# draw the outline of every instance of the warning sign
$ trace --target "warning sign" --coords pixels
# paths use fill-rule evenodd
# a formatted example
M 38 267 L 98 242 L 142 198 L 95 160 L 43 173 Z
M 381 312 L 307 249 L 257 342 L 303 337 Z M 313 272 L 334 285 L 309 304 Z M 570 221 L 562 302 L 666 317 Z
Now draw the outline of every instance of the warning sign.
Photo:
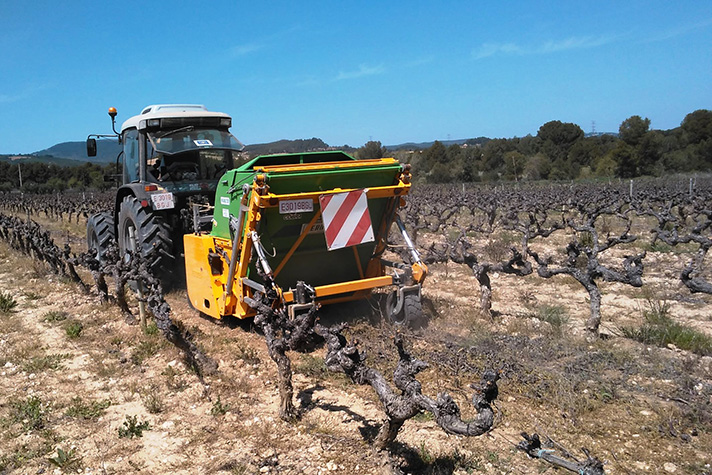
M 329 250 L 333 250 L 374 241 L 374 236 L 368 206 L 367 189 L 341 193 L 322 195 L 319 198 L 322 215 L 327 246 Z

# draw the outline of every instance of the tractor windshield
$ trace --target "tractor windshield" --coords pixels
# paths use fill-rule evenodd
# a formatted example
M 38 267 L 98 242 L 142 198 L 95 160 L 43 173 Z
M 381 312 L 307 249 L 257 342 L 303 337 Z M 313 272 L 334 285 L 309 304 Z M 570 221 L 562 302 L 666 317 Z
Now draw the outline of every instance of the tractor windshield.
M 231 134 L 224 130 L 188 127 L 168 131 L 164 130 L 148 133 L 147 156 L 147 178 L 163 182 L 214 180 L 220 177 L 227 170 L 233 167 L 239 158 L 239 153 L 244 145 Z
M 164 130 L 147 133 L 153 149 L 157 152 L 167 154 L 175 154 L 190 150 L 213 149 L 226 149 L 240 151 L 245 146 L 231 134 L 223 130 L 196 128 L 192 126 L 186 127 L 169 131 Z

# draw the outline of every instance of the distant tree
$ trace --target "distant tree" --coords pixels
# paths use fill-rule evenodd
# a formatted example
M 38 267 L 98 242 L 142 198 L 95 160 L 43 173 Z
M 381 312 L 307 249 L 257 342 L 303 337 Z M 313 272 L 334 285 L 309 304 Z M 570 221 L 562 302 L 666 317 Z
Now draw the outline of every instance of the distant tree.
M 656 131 L 649 131 L 641 139 L 636 149 L 637 161 L 638 168 L 637 175 L 661 175 L 663 171 L 662 166 L 662 149 L 663 137 L 661 133 Z
M 380 141 L 370 141 L 365 143 L 365 145 L 357 150 L 356 154 L 357 158 L 362 159 L 377 159 L 382 158 L 388 154 L 387 148 L 383 147 Z
M 566 123 L 557 120 L 546 123 L 540 127 L 537 136 L 541 141 L 549 141 L 558 146 L 564 146 L 569 147 L 578 140 L 584 137 L 584 132 L 578 125 L 571 123 Z
M 712 110 L 708 110 L 700 109 L 688 114 L 682 122 L 681 127 L 685 133 L 689 142 L 695 144 L 705 140 L 712 139 Z
M 516 144 L 514 141 L 505 139 L 493 139 L 485 144 L 482 154 L 483 166 L 483 171 L 490 176 L 496 176 L 497 173 L 503 172 L 505 164 L 505 159 L 504 157 L 507 152 L 515 150 Z
M 637 163 L 635 149 L 622 140 L 615 149 L 610 152 L 610 157 L 616 164 L 616 176 L 623 178 L 631 178 L 637 176 Z
M 556 170 L 561 171 L 565 171 L 565 176 L 561 178 L 569 178 L 571 168 L 568 162 L 568 155 L 569 151 L 576 142 L 584 138 L 584 132 L 578 125 L 571 123 L 564 123 L 560 121 L 550 121 L 541 126 L 537 135 L 541 142 L 540 151 L 548 155 L 554 163 Z
M 623 121 L 619 128 L 619 137 L 629 145 L 634 147 L 638 145 L 649 130 L 650 122 L 649 118 L 642 119 L 639 115 L 634 115 Z
M 429 148 L 424 151 L 423 157 L 425 165 L 428 170 L 432 169 L 435 164 L 444 164 L 448 162 L 447 150 L 445 146 L 439 141 L 435 141 Z
M 537 136 L 528 135 L 527 136 L 517 139 L 517 150 L 525 156 L 532 156 L 536 154 L 539 150 L 541 145 L 541 141 Z
M 608 153 L 603 156 L 598 158 L 594 163 L 593 168 L 596 176 L 603 177 L 614 177 L 617 172 L 618 164 L 615 160 L 613 151 L 609 151 Z
M 429 182 L 434 183 L 446 183 L 451 182 L 455 178 L 452 167 L 446 163 L 435 163 L 431 169 L 428 176 Z
M 521 153 L 515 150 L 505 154 L 505 179 L 510 180 L 518 181 L 522 176 L 524 169 L 526 157 Z
M 528 180 L 541 180 L 548 179 L 552 166 L 550 159 L 544 154 L 539 153 L 535 155 L 527 158 L 524 168 L 523 173 L 524 178 Z

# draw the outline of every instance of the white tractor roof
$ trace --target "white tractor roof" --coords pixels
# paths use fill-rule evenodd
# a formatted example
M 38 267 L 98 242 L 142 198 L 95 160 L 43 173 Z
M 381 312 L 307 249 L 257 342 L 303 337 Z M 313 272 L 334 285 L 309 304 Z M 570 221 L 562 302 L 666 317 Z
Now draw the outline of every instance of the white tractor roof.
M 210 112 L 204 105 L 186 104 L 161 104 L 157 105 L 152 105 L 145 107 L 139 115 L 131 117 L 124 122 L 121 127 L 121 132 L 130 128 L 138 128 L 140 121 L 151 118 L 197 117 L 213 117 L 230 118 L 230 115 L 220 112 Z

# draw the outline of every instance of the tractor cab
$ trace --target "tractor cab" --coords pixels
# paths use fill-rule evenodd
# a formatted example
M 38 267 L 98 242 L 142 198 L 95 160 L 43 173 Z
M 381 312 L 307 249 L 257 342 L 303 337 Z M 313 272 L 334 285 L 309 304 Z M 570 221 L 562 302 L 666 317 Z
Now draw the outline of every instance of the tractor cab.
M 131 118 L 124 122 L 121 128 L 121 140 L 124 152 L 123 183 L 150 182 L 157 183 L 167 190 L 180 195 L 185 195 L 208 191 L 213 192 L 218 179 L 227 170 L 233 168 L 244 145 L 228 131 L 232 119 L 226 114 L 208 111 L 204 106 L 192 105 L 156 105 L 145 108 L 140 115 Z
M 175 104 L 145 106 L 141 113 L 126 120 L 117 133 L 115 124 L 116 108 L 109 109 L 114 135 L 90 135 L 87 140 L 87 155 L 96 156 L 96 139 L 105 137 L 118 138 L 122 151 L 116 162 L 122 157 L 121 185 L 117 190 L 114 209 L 91 217 L 88 224 L 87 236 L 89 249 L 95 249 L 99 257 L 110 238 L 116 239 L 122 252 L 129 250 L 139 251 L 145 256 L 153 255 L 153 266 L 162 276 L 171 274 L 173 264 L 182 253 L 182 234 L 194 231 L 195 219 L 191 220 L 190 210 L 194 204 L 207 204 L 213 201 L 218 180 L 238 162 L 244 145 L 228 131 L 232 124 L 232 118 L 225 113 L 210 111 L 203 105 Z

